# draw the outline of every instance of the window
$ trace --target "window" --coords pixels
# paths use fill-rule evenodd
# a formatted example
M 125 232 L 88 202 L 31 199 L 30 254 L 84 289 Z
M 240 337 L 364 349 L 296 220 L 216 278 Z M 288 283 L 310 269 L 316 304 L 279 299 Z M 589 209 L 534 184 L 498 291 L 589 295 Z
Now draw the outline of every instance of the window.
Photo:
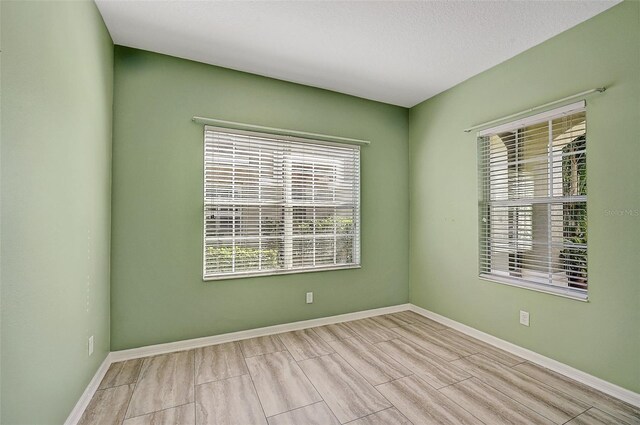
M 260 275 L 359 267 L 360 259 L 360 146 L 301 139 L 205 126 L 204 177 L 204 245 L 203 276 L 205 280 Z
M 479 274 L 483 278 L 583 299 L 587 298 L 587 173 L 586 150 L 587 140 L 585 103 L 584 101 L 480 132 L 478 138 L 480 195 L 479 206 L 480 230 L 480 245 Z

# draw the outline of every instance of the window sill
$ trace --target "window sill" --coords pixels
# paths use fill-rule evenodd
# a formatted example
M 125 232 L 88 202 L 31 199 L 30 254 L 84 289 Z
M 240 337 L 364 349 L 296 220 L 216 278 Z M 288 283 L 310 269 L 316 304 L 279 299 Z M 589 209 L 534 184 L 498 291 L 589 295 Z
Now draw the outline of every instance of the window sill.
M 575 300 L 584 302 L 588 302 L 588 294 L 561 287 L 555 287 L 548 285 L 524 282 L 519 280 L 506 277 L 502 277 L 488 274 L 480 274 L 479 279 L 493 283 L 497 283 L 549 294 Z
M 234 279 L 245 278 L 271 276 L 284 275 L 293 274 L 315 272 L 329 271 L 353 269 L 361 269 L 361 264 L 353 264 L 351 265 L 330 266 L 288 270 L 273 270 L 254 272 L 256 271 L 230 274 L 222 274 L 213 276 L 203 277 L 203 281 L 214 281 Z

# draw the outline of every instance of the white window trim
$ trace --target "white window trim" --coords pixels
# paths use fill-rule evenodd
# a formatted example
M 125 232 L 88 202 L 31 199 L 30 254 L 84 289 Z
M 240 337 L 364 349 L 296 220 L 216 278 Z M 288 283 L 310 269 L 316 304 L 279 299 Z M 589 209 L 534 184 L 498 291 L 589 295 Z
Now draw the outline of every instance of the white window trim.
M 479 279 L 488 282 L 511 286 L 533 291 L 562 297 L 579 301 L 588 302 L 588 293 L 580 294 L 572 290 L 561 287 L 556 287 L 551 285 L 547 285 L 539 283 L 532 283 L 507 277 L 499 277 L 495 275 L 480 274 Z
M 509 131 L 534 124 L 572 114 L 586 109 L 586 100 L 577 102 L 533 115 L 527 116 L 520 119 L 482 130 L 477 133 L 477 137 L 481 137 L 489 134 Z
M 206 270 L 206 208 L 203 202 L 202 249 L 202 281 L 211 281 L 235 279 L 304 273 L 342 270 L 361 269 L 362 254 L 361 231 L 361 160 L 358 165 L 357 210 L 358 214 L 357 218 L 356 229 L 353 234 L 354 238 L 354 263 L 336 265 L 316 266 L 301 268 L 289 268 L 254 271 L 225 273 L 214 275 L 207 275 Z M 344 141 L 331 141 L 292 136 L 287 134 L 263 133 L 255 131 L 205 125 L 203 135 L 204 139 L 208 130 L 218 131 L 231 134 L 250 135 L 286 141 L 292 141 L 320 145 L 339 146 L 350 145 L 360 150 L 360 144 L 345 138 Z M 287 232 L 292 232 L 292 215 L 288 215 L 289 219 L 285 215 L 285 242 Z M 206 197 L 206 189 L 205 185 L 206 175 L 206 158 L 203 162 L 203 201 Z M 291 198 L 291 183 L 285 186 L 285 198 Z M 284 250 L 292 250 L 293 234 Z M 285 261 L 293 262 L 293 253 L 289 256 L 285 255 Z M 203 151 L 206 157 L 206 142 L 203 140 Z M 291 206 L 287 207 L 285 203 L 285 208 L 292 208 Z M 292 264 L 285 264 L 290 267 Z
M 481 280 L 520 288 L 585 302 L 589 301 L 588 289 L 583 291 L 575 288 L 567 288 L 550 284 L 534 282 L 505 276 L 480 272 L 478 276 Z M 511 131 L 534 124 L 555 119 L 582 111 L 586 111 L 586 101 L 582 100 L 577 102 L 559 107 L 533 115 L 523 117 L 507 123 L 503 123 L 493 127 L 481 130 L 477 132 L 477 138 L 491 134 Z M 587 195 L 570 197 L 574 200 L 580 200 L 584 198 L 588 205 Z M 478 241 L 481 245 L 481 235 L 479 226 L 478 233 Z M 533 203 L 540 202 L 544 202 L 544 200 L 533 200 Z M 479 259 L 481 248 L 479 244 Z

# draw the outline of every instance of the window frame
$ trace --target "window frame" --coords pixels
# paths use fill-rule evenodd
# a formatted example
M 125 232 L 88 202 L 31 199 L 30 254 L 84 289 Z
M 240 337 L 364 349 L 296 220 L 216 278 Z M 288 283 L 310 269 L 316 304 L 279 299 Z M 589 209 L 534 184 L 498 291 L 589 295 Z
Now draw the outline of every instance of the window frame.
M 203 197 L 202 248 L 202 281 L 211 281 L 280 275 L 328 271 L 358 269 L 362 268 L 361 217 L 361 146 L 356 143 L 322 140 L 276 133 L 269 133 L 250 130 L 222 127 L 211 125 L 205 125 L 203 132 L 203 170 L 202 179 Z M 254 136 L 284 142 L 296 142 L 316 145 L 343 147 L 348 146 L 357 152 L 358 163 L 356 168 L 357 172 L 357 195 L 355 208 L 357 212 L 354 232 L 347 235 L 353 237 L 353 263 L 334 264 L 296 268 L 289 268 L 245 271 L 213 274 L 207 274 L 207 196 L 206 192 L 207 164 L 207 143 L 206 139 L 208 131 L 218 132 L 235 135 Z M 284 181 L 283 188 L 285 193 L 284 203 L 280 204 L 284 210 L 291 209 L 291 217 L 293 221 L 295 205 L 287 200 L 292 195 L 292 179 L 288 183 Z M 297 239 L 305 239 L 305 237 L 291 235 L 290 248 L 293 252 L 293 242 Z M 283 247 L 286 247 L 287 230 L 282 233 Z M 292 251 L 289 265 L 295 261 L 295 255 Z M 283 228 L 287 227 L 286 218 L 282 217 Z M 228 205 L 229 210 L 236 209 L 234 205 Z M 286 248 L 283 248 L 283 255 L 285 255 Z M 282 260 L 287 264 L 287 259 Z M 314 163 L 309 163 L 314 167 Z
M 491 201 L 483 199 L 483 195 L 490 185 L 490 178 L 482 174 L 491 167 L 482 163 L 483 147 L 480 142 L 482 137 L 499 133 L 513 131 L 517 132 L 526 127 L 546 122 L 551 126 L 551 122 L 555 119 L 584 112 L 585 116 L 585 125 L 588 129 L 586 101 L 581 101 L 559 107 L 536 114 L 522 117 L 516 120 L 478 131 L 476 139 L 478 154 L 477 160 L 478 174 L 478 276 L 480 280 L 512 286 L 581 301 L 587 302 L 589 298 L 589 290 L 588 279 L 586 289 L 557 286 L 550 283 L 536 282 L 532 279 L 521 278 L 506 276 L 485 272 L 483 261 L 483 254 L 494 255 L 484 246 L 488 243 L 486 226 L 491 227 L 492 222 L 485 222 L 487 214 L 486 208 L 490 209 L 492 205 Z M 588 235 L 585 247 L 586 270 L 589 271 L 588 258 Z M 578 196 L 584 199 L 585 211 L 588 211 L 588 194 Z M 548 222 L 546 227 L 548 232 L 552 232 L 552 223 Z M 553 168 L 553 162 L 548 162 L 547 166 L 551 172 Z M 562 201 L 563 206 L 572 203 L 569 201 Z M 551 201 L 546 203 L 540 202 L 550 206 L 555 203 Z M 536 244 L 532 234 L 530 243 Z M 535 197 L 533 197 L 534 202 L 526 205 L 535 205 Z M 585 141 L 586 139 L 587 130 L 585 130 Z

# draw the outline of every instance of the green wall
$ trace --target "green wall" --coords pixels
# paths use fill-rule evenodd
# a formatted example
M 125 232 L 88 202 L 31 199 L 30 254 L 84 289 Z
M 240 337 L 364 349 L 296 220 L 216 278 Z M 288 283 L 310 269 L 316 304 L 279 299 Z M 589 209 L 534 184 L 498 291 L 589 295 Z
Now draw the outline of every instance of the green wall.
M 640 282 L 640 198 L 637 193 L 640 151 L 640 3 L 626 2 L 409 110 L 345 95 L 123 47 L 114 47 L 92 2 L 1 2 L 1 35 L 0 226 L 2 230 L 0 305 L 1 423 L 62 423 L 109 350 L 124 349 L 411 302 L 635 391 L 640 391 Z M 372 140 L 362 151 L 362 269 L 206 282 L 201 279 L 202 199 L 202 126 L 190 122 L 195 115 Z M 461 132 L 464 127 L 603 84 L 610 90 L 588 100 L 590 302 L 585 303 L 477 279 L 477 185 L 475 136 Z M 531 328 L 518 325 L 518 310 L 531 312 Z M 95 355 L 87 357 L 87 337 L 96 337 Z M 314 290 L 315 304 L 305 305 L 304 293 Z M 112 95 L 113 99 L 113 164 L 111 160 Z
M 640 173 L 640 3 L 626 2 L 411 109 L 410 125 L 410 300 L 415 304 L 560 361 L 636 392 L 640 391 L 640 229 L 640 197 L 637 192 Z M 601 85 L 607 86 L 608 90 L 587 100 L 588 125 L 589 299 L 587 303 L 480 280 L 477 276 L 478 252 L 476 144 L 475 135 L 462 132 L 466 127 Z M 518 325 L 519 309 L 531 312 L 531 327 Z
M 15 2 L 2 0 L 1 5 L 1 110 L 1 218 L 2 236 L 1 259 L 2 280 L 1 295 L 2 424 L 62 424 L 108 353 L 110 345 L 109 318 L 109 280 L 110 195 L 113 68 L 113 45 L 95 5 L 91 2 Z M 86 348 L 90 334 L 95 336 L 95 352 L 90 358 Z
M 408 115 L 407 109 L 171 57 L 117 46 L 115 52 L 115 89 L 114 96 L 112 272 L 111 349 L 117 350 L 217 334 L 403 303 L 408 301 Z M 204 282 L 201 277 L 202 259 L 203 127 L 190 121 L 193 115 L 370 140 L 372 145 L 361 149 L 362 269 Z M 315 293 L 315 304 L 304 304 L 307 290 Z

